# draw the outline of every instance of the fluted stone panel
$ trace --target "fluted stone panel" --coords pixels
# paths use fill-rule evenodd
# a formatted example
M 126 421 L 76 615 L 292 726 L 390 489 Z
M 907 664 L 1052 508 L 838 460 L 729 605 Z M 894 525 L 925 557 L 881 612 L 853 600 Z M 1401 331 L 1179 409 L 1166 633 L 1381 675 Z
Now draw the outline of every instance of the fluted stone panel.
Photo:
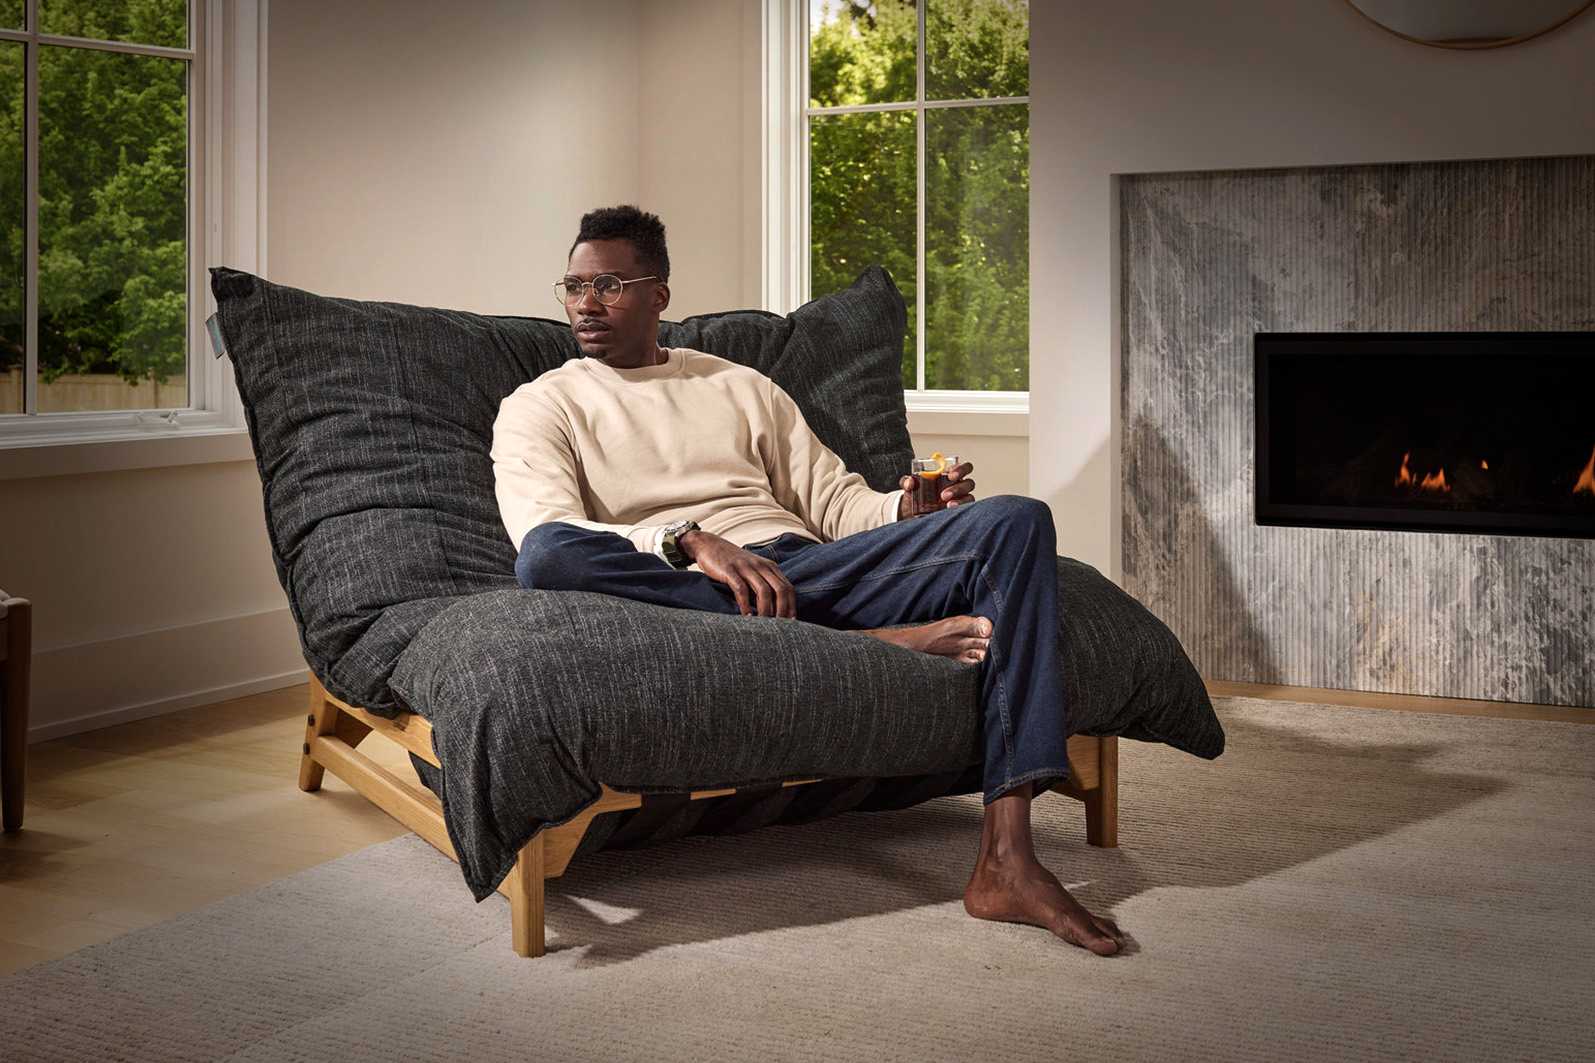
M 1255 526 L 1252 336 L 1257 331 L 1595 330 L 1595 156 L 1570 158 L 1135 176 L 1121 178 L 1124 570 L 1126 586 L 1179 633 L 1202 673 L 1208 678 L 1595 707 L 1595 540 Z

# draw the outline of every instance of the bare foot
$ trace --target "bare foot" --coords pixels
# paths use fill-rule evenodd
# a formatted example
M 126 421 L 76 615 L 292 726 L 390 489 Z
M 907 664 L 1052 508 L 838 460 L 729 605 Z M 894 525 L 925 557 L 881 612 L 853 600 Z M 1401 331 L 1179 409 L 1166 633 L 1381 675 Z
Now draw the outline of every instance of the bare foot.
M 1113 955 L 1125 944 L 1123 934 L 1113 921 L 1092 914 L 1070 895 L 1055 876 L 1037 862 L 1025 867 L 978 867 L 964 893 L 964 905 L 968 913 L 976 918 L 1019 923 L 1043 927 L 1065 941 L 1085 948 L 1099 955 Z
M 1032 784 L 1026 783 L 1012 788 L 985 805 L 980 846 L 975 869 L 963 895 L 966 911 L 976 918 L 1022 923 L 1045 928 L 1064 940 L 1100 955 L 1113 955 L 1123 947 L 1125 938 L 1113 921 L 1089 913 L 1035 857 L 1030 821 Z
M 966 663 L 978 663 L 985 658 L 993 627 L 992 623 L 984 617 L 958 616 L 927 624 L 907 627 L 876 629 L 858 632 L 902 647 L 930 654 L 943 656 Z

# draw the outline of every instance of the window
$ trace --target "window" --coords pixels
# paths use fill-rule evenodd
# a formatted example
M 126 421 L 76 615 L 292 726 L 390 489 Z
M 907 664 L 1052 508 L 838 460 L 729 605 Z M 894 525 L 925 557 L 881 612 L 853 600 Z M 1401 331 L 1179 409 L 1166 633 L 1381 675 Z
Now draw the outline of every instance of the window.
M 229 260 L 255 269 L 255 162 L 258 7 L 256 2 L 209 0 L 0 0 L 0 448 L 236 428 L 241 423 L 226 369 L 205 356 L 206 264 Z M 238 58 L 242 77 L 226 80 L 204 58 L 225 51 Z M 233 181 L 225 191 L 251 236 L 238 241 L 236 219 L 222 224 L 223 176 Z M 239 180 L 236 154 L 247 164 L 248 180 Z M 226 28 L 219 23 L 224 6 L 232 16 Z
M 876 262 L 889 268 L 910 307 L 903 362 L 904 388 L 915 398 L 969 399 L 1028 391 L 1028 4 L 1022 0 L 807 0 L 802 130 L 806 296 L 845 288 L 861 269 Z

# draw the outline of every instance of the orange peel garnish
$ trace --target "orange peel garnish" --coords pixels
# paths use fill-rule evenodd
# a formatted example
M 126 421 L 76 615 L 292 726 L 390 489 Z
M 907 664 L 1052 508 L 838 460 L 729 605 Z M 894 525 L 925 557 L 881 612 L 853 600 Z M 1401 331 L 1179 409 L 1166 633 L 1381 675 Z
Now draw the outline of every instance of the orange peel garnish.
M 940 452 L 936 452 L 928 459 L 921 459 L 938 462 L 935 469 L 923 469 L 918 472 L 920 477 L 928 480 L 936 478 L 944 473 L 946 468 L 946 457 Z

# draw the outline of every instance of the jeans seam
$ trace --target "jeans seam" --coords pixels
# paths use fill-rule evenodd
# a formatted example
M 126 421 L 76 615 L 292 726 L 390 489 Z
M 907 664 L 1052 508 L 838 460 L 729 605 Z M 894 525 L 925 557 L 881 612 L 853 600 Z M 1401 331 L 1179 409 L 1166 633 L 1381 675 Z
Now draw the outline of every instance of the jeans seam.
M 805 586 L 805 592 L 823 591 L 877 581 L 907 572 L 949 564 L 979 561 L 984 567 L 986 560 L 983 554 L 976 553 L 964 555 L 955 555 L 907 565 L 901 565 L 886 569 L 878 569 L 858 579 L 843 579 L 826 583 L 808 582 Z
M 1004 776 L 1011 774 L 1014 756 L 1013 739 L 1013 728 L 1005 684 L 1002 682 L 1001 671 L 994 660 L 989 674 L 997 697 L 999 715 L 1002 725 L 1004 748 Z M 989 559 L 982 557 L 980 570 L 977 577 L 986 587 L 996 605 L 1000 617 L 1005 612 L 1006 606 L 1000 591 L 988 575 Z M 988 654 L 995 657 L 1000 653 L 1005 656 L 1006 646 L 996 646 L 996 620 L 993 619 L 993 638 L 988 644 Z

